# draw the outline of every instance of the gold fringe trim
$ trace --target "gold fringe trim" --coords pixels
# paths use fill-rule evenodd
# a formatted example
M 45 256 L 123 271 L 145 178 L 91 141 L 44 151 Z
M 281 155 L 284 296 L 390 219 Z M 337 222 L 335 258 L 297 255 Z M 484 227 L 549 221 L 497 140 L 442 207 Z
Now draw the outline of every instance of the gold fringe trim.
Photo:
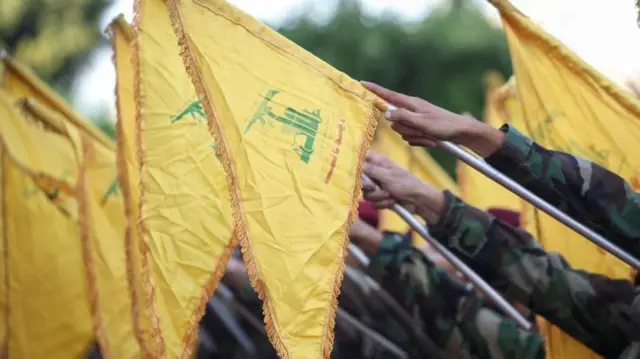
M 222 164 L 226 174 L 231 198 L 233 214 L 233 232 L 236 238 L 240 241 L 241 249 L 251 284 L 263 302 L 263 310 L 266 332 L 279 357 L 283 359 L 291 359 L 280 337 L 274 320 L 269 298 L 266 295 L 266 291 L 257 269 L 257 263 L 253 255 L 248 233 L 245 224 L 240 190 L 236 180 L 236 172 L 235 165 L 232 161 L 223 131 L 219 124 L 195 56 L 192 53 L 183 24 L 183 18 L 179 7 L 174 0 L 167 0 L 171 20 L 180 48 L 180 54 L 205 111 L 210 133 L 215 140 Z M 380 110 L 372 104 L 359 154 L 359 158 L 353 192 L 351 210 L 346 227 L 347 235 L 342 245 L 342 253 L 336 260 L 337 272 L 332 281 L 333 292 L 329 312 L 324 327 L 324 336 L 321 347 L 322 358 L 329 359 L 334 341 L 335 316 L 345 264 L 344 260 L 347 254 L 349 241 L 348 232 L 352 223 L 356 220 L 358 215 L 357 210 L 361 184 L 361 176 L 365 157 L 375 133 L 375 129 Z M 344 90 L 362 99 L 362 97 L 352 91 Z M 234 246 L 230 246 L 226 249 L 230 251 Z
M 345 237 L 342 244 L 342 254 L 335 260 L 338 267 L 333 283 L 333 291 L 331 300 L 330 309 L 325 326 L 325 341 L 323 341 L 322 354 L 323 359 L 328 359 L 331 355 L 335 339 L 335 320 L 338 304 L 338 300 L 346 266 L 345 261 L 350 243 L 349 233 L 352 225 L 358 218 L 358 204 L 362 185 L 361 181 L 366 155 L 374 138 L 378 119 L 382 113 L 386 110 L 386 103 L 383 107 L 384 111 L 376 106 L 380 106 L 379 99 L 377 99 L 371 103 L 370 113 L 367 115 L 362 141 L 358 153 L 358 159 L 355 176 L 355 181 L 352 190 L 352 195 L 350 215 L 345 230 Z
M 209 279 L 203 289 L 200 301 L 193 314 L 189 322 L 189 326 L 182 341 L 182 345 L 180 357 L 182 359 L 191 359 L 197 336 L 197 329 L 200 321 L 205 311 L 208 300 L 216 289 L 220 280 L 224 274 L 228 262 L 237 243 L 236 237 L 232 237 L 229 243 L 225 248 L 214 269 Z
M 88 165 L 93 155 L 93 149 L 91 143 L 86 134 L 81 134 L 81 149 L 80 170 L 78 174 L 77 185 L 78 217 L 79 233 L 82 250 L 89 301 L 89 306 L 92 319 L 93 329 L 100 347 L 101 355 L 105 358 L 114 358 L 104 329 L 100 299 L 93 258 L 93 246 L 92 242 L 94 239 L 90 222 L 92 217 L 89 202 L 90 200 L 88 190 L 90 187 L 87 176 Z
M 42 105 L 38 104 L 31 98 L 19 98 L 15 101 L 15 105 L 27 120 L 32 120 L 39 128 L 62 136 L 68 139 L 69 135 L 65 126 L 65 119 L 61 116 Z
M 209 131 L 216 143 L 221 155 L 221 162 L 226 173 L 232 200 L 233 216 L 233 226 L 230 239 L 215 267 L 212 274 L 204 288 L 201 298 L 201 302 L 191 318 L 189 328 L 183 339 L 180 358 L 185 359 L 191 358 L 196 336 L 198 324 L 205 310 L 207 301 L 217 286 L 225 271 L 227 263 L 231 256 L 239 238 L 246 237 L 246 232 L 240 236 L 236 235 L 241 232 L 240 213 L 235 209 L 240 202 L 239 197 L 235 197 L 236 192 L 234 176 L 229 176 L 229 173 L 234 173 L 229 160 L 227 146 L 222 137 L 217 135 L 221 131 L 215 121 L 216 117 L 201 79 L 201 75 L 193 58 L 182 25 L 182 17 L 179 9 L 173 0 L 168 0 L 167 4 L 170 20 L 180 48 L 180 55 L 185 65 L 185 69 L 194 84 L 198 96 L 202 102 L 204 110 L 207 116 Z M 247 264 L 250 275 L 256 269 Z
M 8 212 L 7 211 L 6 186 L 7 188 L 7 168 L 6 163 L 7 161 L 6 150 L 3 145 L 0 149 L 1 153 L 0 160 L 0 182 L 1 199 L 2 231 L 3 251 L 4 267 L 5 275 L 3 279 L 5 287 L 5 306 L 4 310 L 5 316 L 5 336 L 0 339 L 0 358 L 8 358 L 9 354 L 10 322 L 10 297 L 9 290 L 10 286 L 9 259 L 9 246 L 8 233 L 6 221 Z
M 150 322 L 150 340 L 154 342 L 157 346 L 157 354 L 155 358 L 165 358 L 165 344 L 160 322 L 160 317 L 155 308 L 155 286 L 152 279 L 149 267 L 149 249 L 144 237 L 148 233 L 145 224 L 143 211 L 145 202 L 144 180 L 145 160 L 144 152 L 143 119 L 142 106 L 144 99 L 140 70 L 141 72 L 140 45 L 140 30 L 141 0 L 135 0 L 134 5 L 134 11 L 133 26 L 137 35 L 133 42 L 132 60 L 134 75 L 134 97 L 136 105 L 136 124 L 135 135 L 137 147 L 136 152 L 140 175 L 139 180 L 140 191 L 138 221 L 137 225 L 139 244 L 139 249 L 141 257 L 141 277 L 143 289 L 145 296 L 145 310 Z
M 139 248 L 139 244 L 134 241 L 136 226 L 133 216 L 133 200 L 134 198 L 129 181 L 129 171 L 126 159 L 125 150 L 128 148 L 125 140 L 126 134 L 122 123 L 119 91 L 120 79 L 117 75 L 115 89 L 114 89 L 116 105 L 116 164 L 117 174 L 121 189 L 123 198 L 124 211 L 126 222 L 124 230 L 125 262 L 127 274 L 128 288 L 131 301 L 132 329 L 139 346 L 141 358 L 152 358 L 151 352 L 147 346 L 145 338 L 145 331 L 141 323 L 140 314 L 140 301 L 141 295 L 138 282 L 139 274 L 136 267 L 135 254 Z M 112 56 L 113 65 L 117 73 L 117 58 L 118 54 L 116 42 L 117 31 L 123 31 L 124 26 L 120 23 L 124 21 L 122 14 L 109 25 L 107 31 L 111 38 L 113 51 Z M 123 32 L 123 36 L 131 43 L 133 36 L 129 37 Z
M 501 14 L 502 20 L 508 22 L 514 29 L 518 29 L 522 34 L 531 38 L 540 46 L 547 56 L 554 57 L 566 65 L 575 75 L 600 88 L 606 93 L 619 102 L 625 109 L 634 114 L 635 117 L 640 118 L 640 102 L 632 96 L 627 94 L 621 87 L 614 83 L 590 65 L 586 63 L 559 41 L 540 29 L 515 7 L 506 0 L 489 0 Z
M 105 33 L 113 39 L 114 34 L 117 32 L 121 33 L 129 44 L 135 39 L 135 32 L 133 28 L 125 19 L 123 14 L 119 14 L 119 15 L 112 19 L 112 20 L 105 30 Z M 115 46 L 112 47 L 115 49 Z

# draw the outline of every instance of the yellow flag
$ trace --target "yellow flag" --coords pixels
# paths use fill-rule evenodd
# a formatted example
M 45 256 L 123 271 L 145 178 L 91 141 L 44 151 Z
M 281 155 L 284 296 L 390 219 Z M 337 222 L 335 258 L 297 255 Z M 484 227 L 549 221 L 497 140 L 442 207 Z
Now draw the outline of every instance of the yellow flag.
M 5 243 L 7 239 L 4 233 L 5 209 L 4 205 L 5 179 L 6 173 L 4 169 L 6 164 L 9 164 L 4 146 L 0 145 L 0 234 L 2 234 L 2 238 L 0 241 L 0 251 L 3 255 L 2 260 L 0 263 L 0 278 L 6 278 L 7 270 L 7 262 L 8 254 Z M 7 357 L 7 347 L 8 317 L 8 295 L 7 280 L 3 281 L 0 281 L 0 357 Z
M 22 358 L 79 358 L 89 346 L 93 338 L 92 323 L 88 306 L 86 283 L 81 247 L 78 240 L 77 212 L 67 199 L 73 195 L 77 173 L 77 163 L 71 144 L 58 129 L 31 116 L 23 116 L 14 108 L 15 104 L 4 92 L 0 92 L 0 119 L 2 123 L 3 179 L 3 240 L 7 285 L 5 296 L 6 334 L 5 348 L 7 357 Z
M 158 348 L 149 347 L 154 344 L 151 335 L 150 317 L 142 314 L 148 304 L 152 308 L 153 303 L 146 303 L 141 281 L 140 282 L 143 258 L 141 254 L 140 239 L 137 223 L 139 216 L 140 181 L 139 170 L 135 150 L 135 122 L 136 106 L 134 98 L 134 73 L 132 63 L 132 44 L 134 37 L 134 31 L 121 15 L 110 23 L 109 30 L 112 41 L 114 65 L 116 69 L 116 101 L 117 113 L 116 134 L 117 138 L 116 155 L 118 176 L 122 193 L 124 210 L 126 219 L 124 238 L 127 274 L 131 301 L 131 313 L 133 332 L 141 348 L 141 357 L 146 358 L 159 357 Z
M 136 134 L 138 138 L 136 149 L 141 176 L 140 198 L 141 206 L 140 219 L 144 252 L 142 276 L 148 317 L 153 320 L 154 340 L 158 342 L 165 358 L 188 358 L 195 342 L 196 329 L 208 299 L 222 275 L 235 243 L 232 239 L 232 219 L 229 189 L 223 169 L 215 154 L 214 142 L 209 132 L 201 103 L 185 70 L 171 25 L 166 4 L 163 0 L 136 1 L 137 37 L 134 43 L 135 100 L 137 104 Z M 155 295 L 150 289 L 155 285 Z
M 487 210 L 492 207 L 508 209 L 513 211 L 520 212 L 522 205 L 522 200 L 517 196 L 483 174 L 469 166 L 461 161 L 458 161 L 456 170 L 458 182 L 460 186 L 461 198 L 467 202 L 483 210 Z M 485 101 L 484 122 L 497 129 L 504 124 L 507 123 L 498 112 L 496 104 L 497 96 L 501 86 L 504 85 L 504 79 L 497 73 L 490 72 L 487 76 L 487 92 Z
M 392 129 L 389 123 L 384 119 L 380 119 L 373 143 L 370 150 L 384 155 L 390 159 L 399 166 L 409 171 L 422 180 L 439 189 L 444 190 L 446 189 L 459 196 L 459 189 L 457 184 L 431 156 L 428 152 L 421 148 L 408 145 L 397 132 Z M 401 233 L 405 233 L 410 229 L 409 225 L 391 210 L 382 210 L 380 216 L 380 229 Z M 412 233 L 412 240 L 415 245 L 425 242 L 417 233 Z
M 4 66 L 4 73 L 2 79 L 3 88 L 8 92 L 10 96 L 17 98 L 28 98 L 32 99 L 43 106 L 61 114 L 66 120 L 89 134 L 96 140 L 108 147 L 113 149 L 115 145 L 104 133 L 84 119 L 80 114 L 67 104 L 65 100 L 38 78 L 30 69 L 14 60 L 10 56 L 6 56 L 2 59 Z
M 125 263 L 125 245 L 123 240 L 124 218 L 122 199 L 116 177 L 115 152 L 100 142 L 93 140 L 91 135 L 78 129 L 55 113 L 31 103 L 27 109 L 43 121 L 60 127 L 72 145 L 72 149 L 78 170 L 73 199 L 77 215 L 79 240 L 77 242 L 82 250 L 86 275 L 89 303 L 94 325 L 94 330 L 103 358 L 139 358 L 139 350 L 133 334 L 132 326 L 131 309 Z
M 582 61 L 561 43 L 540 29 L 505 0 L 491 0 L 500 12 L 510 47 L 519 96 L 529 133 L 534 140 L 546 147 L 571 153 L 594 161 L 632 182 L 640 166 L 640 157 L 634 155 L 640 142 L 640 105 L 638 101 Z M 547 250 L 561 252 L 574 267 L 604 274 L 613 278 L 629 278 L 632 274 L 631 268 L 538 210 L 536 214 L 538 239 Z M 545 329 L 548 334 L 546 338 L 549 345 L 548 356 L 552 358 L 595 357 L 597 356 L 553 326 Z
M 265 321 L 269 337 L 281 358 L 329 358 L 333 343 L 333 331 L 338 292 L 342 277 L 350 223 L 356 218 L 362 166 L 380 112 L 376 107 L 377 98 L 359 84 L 284 38 L 276 32 L 221 0 L 168 1 L 172 21 L 181 46 L 181 53 L 203 106 L 211 132 L 216 138 L 219 154 L 230 184 L 234 221 L 253 286 L 264 300 Z
M 87 218 L 80 223 L 80 238 L 78 242 L 82 244 L 84 264 L 87 275 L 90 307 L 94 322 L 94 331 L 101 348 L 101 354 L 106 358 L 133 358 L 139 356 L 139 349 L 132 332 L 131 308 L 125 263 L 125 245 L 123 239 L 125 222 L 122 197 L 119 192 L 119 182 L 117 176 L 114 143 L 95 127 L 81 117 L 53 91 L 26 68 L 7 58 L 5 71 L 4 84 L 8 93 L 17 98 L 28 97 L 25 107 L 37 117 L 65 136 L 65 142 L 71 141 L 72 147 L 71 152 L 66 152 L 74 159 L 64 158 L 64 163 L 73 163 L 74 167 L 84 163 L 86 172 L 85 192 L 81 193 L 74 190 L 73 197 L 67 198 L 67 207 L 72 206 L 79 218 Z M 44 151 L 43 158 L 35 168 L 44 169 L 51 167 L 51 171 L 60 171 L 62 167 L 51 159 L 52 153 Z M 48 148 L 36 142 L 33 147 Z M 77 213 L 78 208 L 85 209 L 82 213 Z M 90 153 L 85 155 L 85 146 Z M 86 137 L 86 145 L 81 140 Z

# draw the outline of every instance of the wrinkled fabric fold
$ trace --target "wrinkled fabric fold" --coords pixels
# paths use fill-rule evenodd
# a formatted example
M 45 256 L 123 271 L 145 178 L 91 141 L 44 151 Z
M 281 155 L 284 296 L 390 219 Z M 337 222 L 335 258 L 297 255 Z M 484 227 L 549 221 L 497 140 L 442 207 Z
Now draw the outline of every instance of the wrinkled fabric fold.
M 252 284 L 263 300 L 267 333 L 281 358 L 328 358 L 333 345 L 335 314 L 350 223 L 355 219 L 363 159 L 372 137 L 379 112 L 376 107 L 377 99 L 360 85 L 264 25 L 223 1 L 189 1 L 167 1 L 185 66 L 194 84 L 229 183 L 234 223 Z

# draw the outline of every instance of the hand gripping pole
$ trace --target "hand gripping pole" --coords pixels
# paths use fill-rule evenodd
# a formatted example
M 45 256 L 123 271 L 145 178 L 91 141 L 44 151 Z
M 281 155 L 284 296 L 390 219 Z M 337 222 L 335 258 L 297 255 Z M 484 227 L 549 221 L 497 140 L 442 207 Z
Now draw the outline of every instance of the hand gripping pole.
M 526 330 L 530 330 L 531 325 L 524 316 L 517 311 L 514 307 L 476 273 L 440 243 L 430 236 L 425 227 L 408 211 L 403 207 L 396 203 L 392 209 L 415 231 L 423 238 L 472 283 L 491 301 L 507 315 L 513 319 L 519 326 Z M 378 187 L 378 185 L 363 173 L 362 178 L 363 183 L 370 183 Z
M 577 221 L 560 210 L 542 199 L 522 186 L 518 183 L 489 165 L 483 159 L 476 157 L 455 144 L 447 141 L 441 141 L 438 146 L 460 160 L 496 182 L 533 205 L 592 242 L 615 256 L 637 270 L 640 270 L 640 261 L 588 227 Z M 396 109 L 394 105 L 387 104 L 387 111 L 392 111 Z

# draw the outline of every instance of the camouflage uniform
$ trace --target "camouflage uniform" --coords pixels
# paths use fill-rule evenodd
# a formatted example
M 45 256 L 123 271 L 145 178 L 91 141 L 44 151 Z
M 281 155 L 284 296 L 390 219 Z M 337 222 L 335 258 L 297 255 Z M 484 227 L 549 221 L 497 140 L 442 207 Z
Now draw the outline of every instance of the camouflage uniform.
M 340 307 L 358 319 L 372 330 L 380 334 L 404 350 L 410 358 L 439 358 L 441 351 L 431 339 L 422 331 L 420 323 L 413 318 L 407 313 L 405 320 L 389 306 L 382 296 L 383 289 L 370 277 L 361 271 L 347 267 L 341 289 L 339 300 Z M 383 346 L 373 345 L 375 341 L 361 334 L 359 346 L 368 359 L 379 352 L 388 352 Z M 343 345 L 339 344 L 334 348 L 334 352 L 341 352 Z M 388 358 L 394 357 L 390 354 L 379 357 Z M 342 339 L 336 336 L 337 340 Z M 397 308 L 402 308 L 399 304 Z
M 505 134 L 505 140 L 501 149 L 487 159 L 487 162 L 505 174 L 582 223 L 587 225 L 636 257 L 640 259 L 640 204 L 640 194 L 633 191 L 627 182 L 617 175 L 594 163 L 565 153 L 548 150 L 536 144 L 508 124 L 500 128 Z
M 373 258 L 370 270 L 375 279 L 400 302 L 421 326 L 422 330 L 428 335 L 441 350 L 440 358 L 544 358 L 544 347 L 542 339 L 538 334 L 521 330 L 512 320 L 504 318 L 484 305 L 482 301 L 471 288 L 459 282 L 437 267 L 420 251 L 414 248 L 409 242 L 401 240 L 398 234 L 387 232 L 380 244 L 378 254 Z
M 628 359 L 640 357 L 640 289 L 626 280 L 616 280 L 600 275 L 572 269 L 560 254 L 544 251 L 529 234 L 497 220 L 493 216 L 467 205 L 447 191 L 445 209 L 438 224 L 430 228 L 431 234 L 467 263 L 497 289 L 503 291 L 508 299 L 519 301 L 598 353 L 606 358 Z M 488 158 L 487 162 L 570 215 L 606 236 L 613 242 L 640 258 L 640 196 L 632 191 L 622 178 L 591 162 L 563 153 L 546 150 L 509 126 L 502 126 L 506 136 L 502 148 Z

